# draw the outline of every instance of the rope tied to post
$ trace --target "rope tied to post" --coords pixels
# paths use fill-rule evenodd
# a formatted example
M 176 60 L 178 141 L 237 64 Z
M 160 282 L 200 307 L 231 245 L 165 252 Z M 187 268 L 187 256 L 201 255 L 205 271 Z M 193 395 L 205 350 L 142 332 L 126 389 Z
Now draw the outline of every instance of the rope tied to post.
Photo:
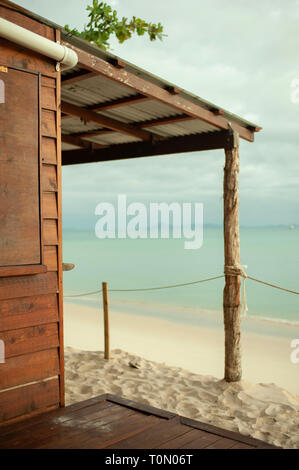
M 294 294 L 299 295 L 299 291 L 289 289 L 264 281 L 258 279 L 246 274 L 244 270 L 248 267 L 244 265 L 236 265 L 234 266 L 225 266 L 224 270 L 224 274 L 228 275 L 237 276 L 241 276 L 244 280 L 249 279 L 258 283 L 286 292 Z M 154 287 L 131 289 L 109 289 L 109 292 L 122 292 L 153 291 L 157 290 L 174 288 L 193 285 L 210 281 L 226 277 L 222 274 L 214 277 L 203 279 L 195 281 L 177 284 Z M 69 295 L 64 295 L 64 298 L 70 298 L 81 297 L 98 294 L 102 292 L 102 289 L 100 289 L 95 291 Z M 246 299 L 246 292 L 245 294 L 245 301 Z
M 229 266 L 224 266 L 224 275 L 240 276 L 243 278 L 242 295 L 242 305 L 241 312 L 244 316 L 245 317 L 247 316 L 248 308 L 247 304 L 246 287 L 246 280 L 248 277 L 245 271 L 248 267 L 249 266 L 245 265 L 235 264 L 237 265 Z

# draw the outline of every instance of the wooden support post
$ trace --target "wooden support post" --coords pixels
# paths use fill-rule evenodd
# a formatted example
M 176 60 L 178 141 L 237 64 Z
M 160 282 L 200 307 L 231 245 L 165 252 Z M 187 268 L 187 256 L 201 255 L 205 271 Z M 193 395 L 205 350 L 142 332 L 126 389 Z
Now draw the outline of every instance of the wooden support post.
M 103 310 L 104 314 L 104 358 L 108 360 L 110 357 L 110 339 L 109 322 L 109 318 L 108 297 L 108 292 L 107 283 L 103 281 L 102 286 Z
M 238 184 L 239 162 L 239 135 L 231 129 L 228 132 L 228 142 L 225 151 L 224 186 L 224 248 L 225 270 L 229 267 L 239 266 L 240 262 L 239 212 L 239 191 Z M 224 327 L 225 331 L 225 380 L 228 382 L 240 381 L 242 376 L 241 359 L 241 330 L 240 299 L 241 277 L 238 275 L 233 275 L 225 274 L 225 286 L 223 294 Z

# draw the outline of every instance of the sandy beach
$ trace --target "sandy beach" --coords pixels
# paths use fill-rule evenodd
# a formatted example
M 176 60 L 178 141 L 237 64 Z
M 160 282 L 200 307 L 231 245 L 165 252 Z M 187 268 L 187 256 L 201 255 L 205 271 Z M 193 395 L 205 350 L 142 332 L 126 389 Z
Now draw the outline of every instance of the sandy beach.
M 223 342 L 223 331 L 152 318 L 111 311 L 111 360 L 107 361 L 103 359 L 103 325 L 102 312 L 98 309 L 65 302 L 64 327 L 66 354 L 66 394 L 68 404 L 104 393 L 111 393 L 177 413 L 251 436 L 285 448 L 299 448 L 299 365 L 290 361 L 290 339 L 251 333 L 243 333 L 243 381 L 238 384 L 227 384 L 222 380 L 224 351 Z M 129 362 L 137 362 L 140 368 L 131 368 Z

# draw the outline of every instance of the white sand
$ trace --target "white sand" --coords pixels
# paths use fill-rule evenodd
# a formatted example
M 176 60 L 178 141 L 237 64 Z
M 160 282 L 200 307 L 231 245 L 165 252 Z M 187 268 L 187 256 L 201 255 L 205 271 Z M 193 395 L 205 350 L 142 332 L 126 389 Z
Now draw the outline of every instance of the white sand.
M 111 339 L 112 357 L 110 361 L 103 360 L 103 346 L 102 313 L 96 309 L 65 303 L 64 321 L 65 325 L 67 404 L 82 400 L 104 393 L 111 393 L 222 427 L 236 431 L 287 448 L 299 448 L 299 395 L 299 372 L 299 365 L 292 364 L 289 357 L 291 351 L 288 339 L 278 338 L 248 333 L 243 335 L 243 357 L 244 381 L 238 384 L 227 384 L 222 380 L 224 351 L 222 331 L 170 322 L 153 318 L 111 312 Z M 131 368 L 128 363 L 133 359 L 139 361 L 142 367 L 138 369 Z

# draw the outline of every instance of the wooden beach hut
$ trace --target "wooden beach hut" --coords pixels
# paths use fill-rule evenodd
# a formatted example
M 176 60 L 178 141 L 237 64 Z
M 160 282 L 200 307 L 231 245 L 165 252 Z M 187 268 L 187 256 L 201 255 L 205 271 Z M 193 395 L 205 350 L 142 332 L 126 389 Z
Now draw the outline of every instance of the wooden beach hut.
M 66 33 L 62 28 L 6 0 L 0 0 L 0 272 L 0 339 L 5 346 L 5 362 L 0 364 L 0 423 L 8 423 L 64 406 L 63 296 L 62 253 L 61 166 L 151 156 L 218 149 L 225 149 L 224 217 L 226 284 L 224 295 L 224 318 L 226 338 L 225 377 L 230 382 L 241 378 L 240 351 L 240 292 L 238 200 L 239 137 L 253 143 L 257 126 L 108 53 Z

